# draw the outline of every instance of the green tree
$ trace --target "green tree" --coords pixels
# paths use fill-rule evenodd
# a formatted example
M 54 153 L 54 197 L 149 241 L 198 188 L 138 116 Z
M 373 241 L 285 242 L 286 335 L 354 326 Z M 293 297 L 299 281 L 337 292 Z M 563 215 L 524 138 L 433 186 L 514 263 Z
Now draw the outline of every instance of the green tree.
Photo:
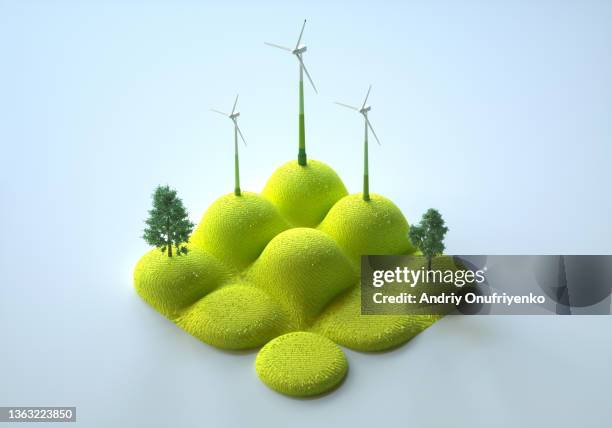
M 181 199 L 177 197 L 177 192 L 169 188 L 169 186 L 158 186 L 153 195 L 153 209 L 149 210 L 149 217 L 146 221 L 147 227 L 145 228 L 143 237 L 146 242 L 161 249 L 162 253 L 167 251 L 168 256 L 172 258 L 174 245 L 177 254 L 186 254 L 188 250 L 183 244 L 188 242 L 189 236 L 194 226 L 194 224 L 189 221 L 187 212 L 184 207 Z
M 419 225 L 412 225 L 409 231 L 409 237 L 413 244 L 418 247 L 427 258 L 428 264 L 428 269 L 431 269 L 432 261 L 433 257 L 437 255 L 442 254 L 445 248 L 444 243 L 444 237 L 448 230 L 440 213 L 436 210 L 432 208 L 427 211 L 423 216 Z

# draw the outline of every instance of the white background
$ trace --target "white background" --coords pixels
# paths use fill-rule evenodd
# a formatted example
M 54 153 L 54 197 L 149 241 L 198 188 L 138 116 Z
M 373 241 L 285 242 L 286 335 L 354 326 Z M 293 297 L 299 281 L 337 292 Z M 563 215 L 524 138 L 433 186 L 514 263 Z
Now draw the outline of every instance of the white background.
M 310 155 L 335 167 L 352 193 L 361 187 L 361 124 L 359 117 L 332 104 L 334 100 L 358 104 L 372 82 L 372 121 L 383 145 L 370 148 L 371 190 L 391 198 L 413 223 L 429 206 L 440 209 L 450 228 L 446 246 L 450 254 L 610 254 L 612 204 L 609 195 L 612 128 L 611 3 L 606 1 L 347 2 L 308 2 L 299 6 L 277 3 L 0 1 L 0 406 L 77 405 L 79 425 L 91 427 L 306 426 L 609 427 L 612 342 L 610 317 L 510 317 L 446 318 L 397 351 L 373 355 L 347 351 L 351 369 L 344 385 L 332 394 L 313 400 L 295 400 L 270 391 L 255 377 L 253 353 L 231 354 L 215 350 L 187 335 L 144 304 L 132 291 L 132 268 L 148 247 L 140 237 L 154 186 L 167 183 L 178 189 L 195 222 L 216 197 L 233 189 L 231 125 L 207 109 L 229 109 L 235 93 L 240 92 L 241 125 L 249 143 L 241 157 L 243 188 L 258 191 L 275 167 L 297 155 L 297 64 L 291 56 L 263 45 L 263 40 L 292 45 L 306 16 L 306 62 L 321 93 L 316 96 L 306 87 L 307 148 Z

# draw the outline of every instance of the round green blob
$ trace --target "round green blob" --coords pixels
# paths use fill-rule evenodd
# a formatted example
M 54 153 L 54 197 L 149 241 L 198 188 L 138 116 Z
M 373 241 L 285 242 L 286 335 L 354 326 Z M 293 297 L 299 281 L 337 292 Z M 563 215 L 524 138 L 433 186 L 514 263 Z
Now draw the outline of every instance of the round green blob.
M 318 228 L 333 238 L 343 250 L 349 254 L 353 262 L 359 263 L 359 258 L 363 255 L 377 255 L 410 254 L 415 250 L 408 237 L 409 225 L 403 214 L 395 204 L 385 197 L 372 193 L 369 201 L 364 201 L 361 193 L 349 195 L 343 198 L 334 205 Z
M 224 349 L 247 349 L 261 346 L 285 331 L 288 323 L 284 313 L 277 303 L 272 300 L 266 293 L 250 285 L 228 285 L 209 294 L 186 311 L 176 322 L 179 326 L 197 338 L 211 345 Z
M 196 248 L 191 248 L 187 254 L 170 257 L 158 249 L 154 249 L 145 254 L 137 263 L 134 273 L 134 283 L 136 291 L 147 303 L 167 317 L 172 319 L 178 316 L 182 310 L 189 306 L 221 284 L 226 278 L 226 272 L 221 263 L 209 254 Z
M 313 326 L 311 330 L 329 338 L 339 344 L 358 351 L 381 351 L 396 347 L 406 342 L 443 317 L 438 315 L 362 315 L 360 289 L 356 287 L 341 296 L 329 305 Z
M 340 348 L 330 340 L 316 334 L 305 332 L 294 332 L 276 338 L 263 347 L 256 358 L 256 371 L 261 380 L 268 386 L 278 392 L 289 395 L 301 397 L 317 395 L 331 390 L 342 381 L 348 371 L 348 363 L 344 354 Z
M 242 196 L 237 196 L 233 193 L 222 196 L 211 205 L 204 214 L 200 223 L 190 238 L 191 245 L 202 249 L 210 253 L 225 263 L 236 268 L 243 268 L 255 260 L 269 241 L 276 235 L 289 227 L 274 205 L 260 195 L 249 192 L 242 192 Z
M 277 206 L 283 216 L 296 227 L 314 227 L 322 221 L 328 211 L 338 200 L 347 195 L 347 191 L 343 183 L 334 170 L 325 164 L 315 160 L 309 160 L 307 166 L 301 166 L 295 161 L 288 162 L 277 169 L 268 180 L 262 193 L 270 201 Z
M 305 228 L 294 228 L 281 233 L 271 241 L 251 268 L 248 275 L 252 283 L 266 291 L 280 302 L 286 309 L 300 329 L 312 321 L 335 296 L 354 285 L 359 276 L 346 257 L 331 238 L 322 232 L 315 229 Z

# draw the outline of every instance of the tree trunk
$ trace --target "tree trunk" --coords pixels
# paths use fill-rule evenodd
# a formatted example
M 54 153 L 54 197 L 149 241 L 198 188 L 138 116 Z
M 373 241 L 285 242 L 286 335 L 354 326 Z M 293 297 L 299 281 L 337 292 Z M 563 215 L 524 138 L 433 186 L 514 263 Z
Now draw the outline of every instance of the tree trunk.
M 430 256 L 427 257 L 428 263 L 428 270 L 431 270 L 432 264 L 432 257 Z
M 168 257 L 172 257 L 172 243 L 170 231 L 170 220 L 168 217 L 167 222 L 167 230 L 166 230 L 168 242 L 167 243 L 167 247 Z

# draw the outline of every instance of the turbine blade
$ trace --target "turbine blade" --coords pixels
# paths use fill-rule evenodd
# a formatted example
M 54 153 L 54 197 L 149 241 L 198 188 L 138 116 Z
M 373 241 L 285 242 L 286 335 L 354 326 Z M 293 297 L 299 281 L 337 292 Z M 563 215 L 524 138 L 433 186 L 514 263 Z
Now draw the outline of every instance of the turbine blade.
M 372 85 L 370 85 L 365 98 L 362 106 L 362 110 L 365 107 L 369 96 Z
M 239 135 L 241 138 L 245 146 L 247 146 L 247 144 L 243 135 L 237 123 L 237 121 L 234 121 L 235 125 Z
M 315 92 L 316 93 L 318 94 L 318 92 L 314 83 L 304 63 L 302 59 L 299 55 L 296 55 L 300 64 L 304 71 L 307 77 Z
M 277 48 L 288 51 L 288 52 L 292 52 L 292 49 L 290 48 L 275 44 L 267 42 L 265 42 L 263 43 L 269 46 Z
M 365 119 L 367 124 L 369 128 L 372 132 L 379 146 L 381 145 L 381 144 L 367 116 L 365 116 Z
M 233 115 L 235 111 L 239 95 L 237 94 L 232 110 L 231 114 L 229 115 Z
M 351 109 L 357 111 L 359 111 L 360 110 L 356 107 L 348 105 L 343 103 L 337 102 L 335 102 L 335 104 Z
M 303 25 L 297 42 L 295 48 L 296 49 L 298 48 L 301 41 L 305 26 L 306 22 L 306 18 L 303 23 Z
M 224 116 L 229 116 L 229 115 L 225 113 L 215 109 L 209 109 L 213 112 L 215 112 Z

